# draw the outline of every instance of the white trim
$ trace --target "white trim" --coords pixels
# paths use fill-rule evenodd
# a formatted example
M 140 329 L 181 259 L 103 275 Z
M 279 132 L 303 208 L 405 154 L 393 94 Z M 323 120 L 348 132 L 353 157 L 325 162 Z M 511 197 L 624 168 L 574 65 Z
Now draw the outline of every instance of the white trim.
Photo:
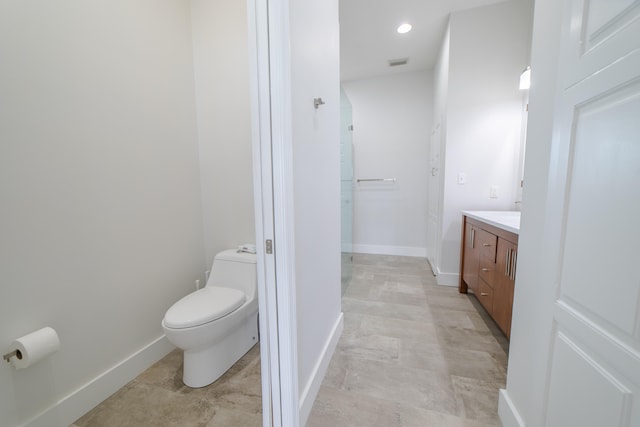
M 295 233 L 293 175 L 292 97 L 291 78 L 289 0 L 269 0 L 267 3 L 268 13 L 269 63 L 269 90 L 271 113 L 271 157 L 272 161 L 274 248 L 275 267 L 277 280 L 276 295 L 277 323 L 273 323 L 271 328 L 277 327 L 281 416 L 281 426 L 298 427 L 300 419 L 299 414 L 297 323 L 297 308 L 295 272 Z M 278 426 L 274 421 L 274 427 Z
M 318 360 L 312 372 L 310 379 L 301 395 L 300 406 L 300 425 L 305 426 L 318 393 L 323 380 L 326 374 L 328 367 L 344 328 L 344 314 L 341 312 L 327 341 L 323 349 L 321 356 Z
M 274 240 L 273 195 L 271 146 L 271 108 L 269 70 L 269 22 L 267 0 L 247 0 L 247 9 L 249 40 L 249 55 L 251 99 L 254 208 L 257 255 L 257 270 L 261 365 L 262 409 L 263 427 L 282 427 L 280 371 L 280 364 L 278 344 L 278 316 L 276 300 L 276 270 L 274 256 L 265 254 L 264 243 L 267 239 Z
M 22 427 L 44 427 L 70 425 L 78 419 L 125 385 L 141 373 L 176 348 L 163 335 L 144 347 L 64 397 L 50 407 L 23 424 Z
M 500 389 L 499 396 L 498 413 L 502 423 L 504 427 L 525 427 L 525 424 L 523 420 L 509 396 L 507 389 Z
M 436 278 L 438 285 L 447 286 L 457 287 L 459 284 L 459 277 L 460 277 L 459 273 L 443 273 L 438 267 L 437 271 Z
M 419 247 L 388 246 L 381 245 L 353 244 L 353 253 L 374 254 L 392 255 L 401 256 L 422 257 L 427 258 L 427 248 Z

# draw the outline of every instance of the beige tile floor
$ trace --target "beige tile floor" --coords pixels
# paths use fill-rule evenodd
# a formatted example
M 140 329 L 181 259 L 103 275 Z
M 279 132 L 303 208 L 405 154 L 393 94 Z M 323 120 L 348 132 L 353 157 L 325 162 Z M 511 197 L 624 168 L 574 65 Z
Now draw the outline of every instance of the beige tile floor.
M 255 346 L 218 380 L 211 385 L 200 389 L 192 389 L 184 386 L 181 379 L 182 371 L 182 352 L 177 350 L 172 352 L 74 423 L 72 427 L 218 427 L 238 426 L 257 427 L 262 426 L 260 364 L 259 345 Z
M 344 295 L 345 328 L 307 423 L 308 427 L 344 426 L 391 427 L 477 427 L 500 426 L 497 414 L 497 390 L 505 385 L 508 342 L 472 297 L 458 294 L 457 289 L 437 286 L 425 260 L 420 258 L 373 255 L 354 255 L 353 278 Z M 259 350 L 257 345 L 216 383 L 201 389 L 189 389 L 181 383 L 182 354 L 174 351 L 74 423 L 72 427 L 147 427 L 168 427 L 261 426 L 260 370 Z
M 399 427 L 462 427 L 501 426 L 497 413 L 498 390 L 505 385 L 508 342 L 473 297 L 459 294 L 456 289 L 437 285 L 425 260 L 421 258 L 367 255 L 354 255 L 354 276 L 343 297 L 345 328 L 306 427 L 344 426 Z

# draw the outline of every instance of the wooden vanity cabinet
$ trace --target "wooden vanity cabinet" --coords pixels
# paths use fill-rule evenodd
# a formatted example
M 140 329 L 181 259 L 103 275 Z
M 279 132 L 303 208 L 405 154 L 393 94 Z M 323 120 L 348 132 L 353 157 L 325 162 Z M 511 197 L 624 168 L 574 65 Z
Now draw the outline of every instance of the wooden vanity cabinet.
M 507 336 L 510 337 L 511 320 L 515 279 L 515 271 L 517 260 L 517 249 L 518 235 L 467 216 L 463 216 L 463 239 L 461 251 L 461 267 L 459 289 L 459 293 L 466 293 L 471 290 L 478 300 Z

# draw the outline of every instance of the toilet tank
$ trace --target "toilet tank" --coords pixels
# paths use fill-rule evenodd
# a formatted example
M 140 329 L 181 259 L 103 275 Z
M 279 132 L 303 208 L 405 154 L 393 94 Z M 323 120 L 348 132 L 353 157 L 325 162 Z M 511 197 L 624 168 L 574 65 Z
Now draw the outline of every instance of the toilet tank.
M 248 253 L 238 252 L 234 249 L 230 249 L 218 253 L 214 259 L 207 286 L 220 286 L 238 289 L 244 292 L 248 300 L 254 299 L 257 291 L 256 261 L 256 255 Z

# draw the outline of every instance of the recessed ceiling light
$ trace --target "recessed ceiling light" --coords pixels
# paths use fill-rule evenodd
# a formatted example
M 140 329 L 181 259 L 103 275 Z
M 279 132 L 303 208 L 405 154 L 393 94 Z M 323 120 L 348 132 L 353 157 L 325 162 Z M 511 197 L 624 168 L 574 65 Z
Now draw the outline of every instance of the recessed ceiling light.
M 403 34 L 407 33 L 412 30 L 412 25 L 408 23 L 403 23 L 397 28 L 397 32 L 401 34 Z

